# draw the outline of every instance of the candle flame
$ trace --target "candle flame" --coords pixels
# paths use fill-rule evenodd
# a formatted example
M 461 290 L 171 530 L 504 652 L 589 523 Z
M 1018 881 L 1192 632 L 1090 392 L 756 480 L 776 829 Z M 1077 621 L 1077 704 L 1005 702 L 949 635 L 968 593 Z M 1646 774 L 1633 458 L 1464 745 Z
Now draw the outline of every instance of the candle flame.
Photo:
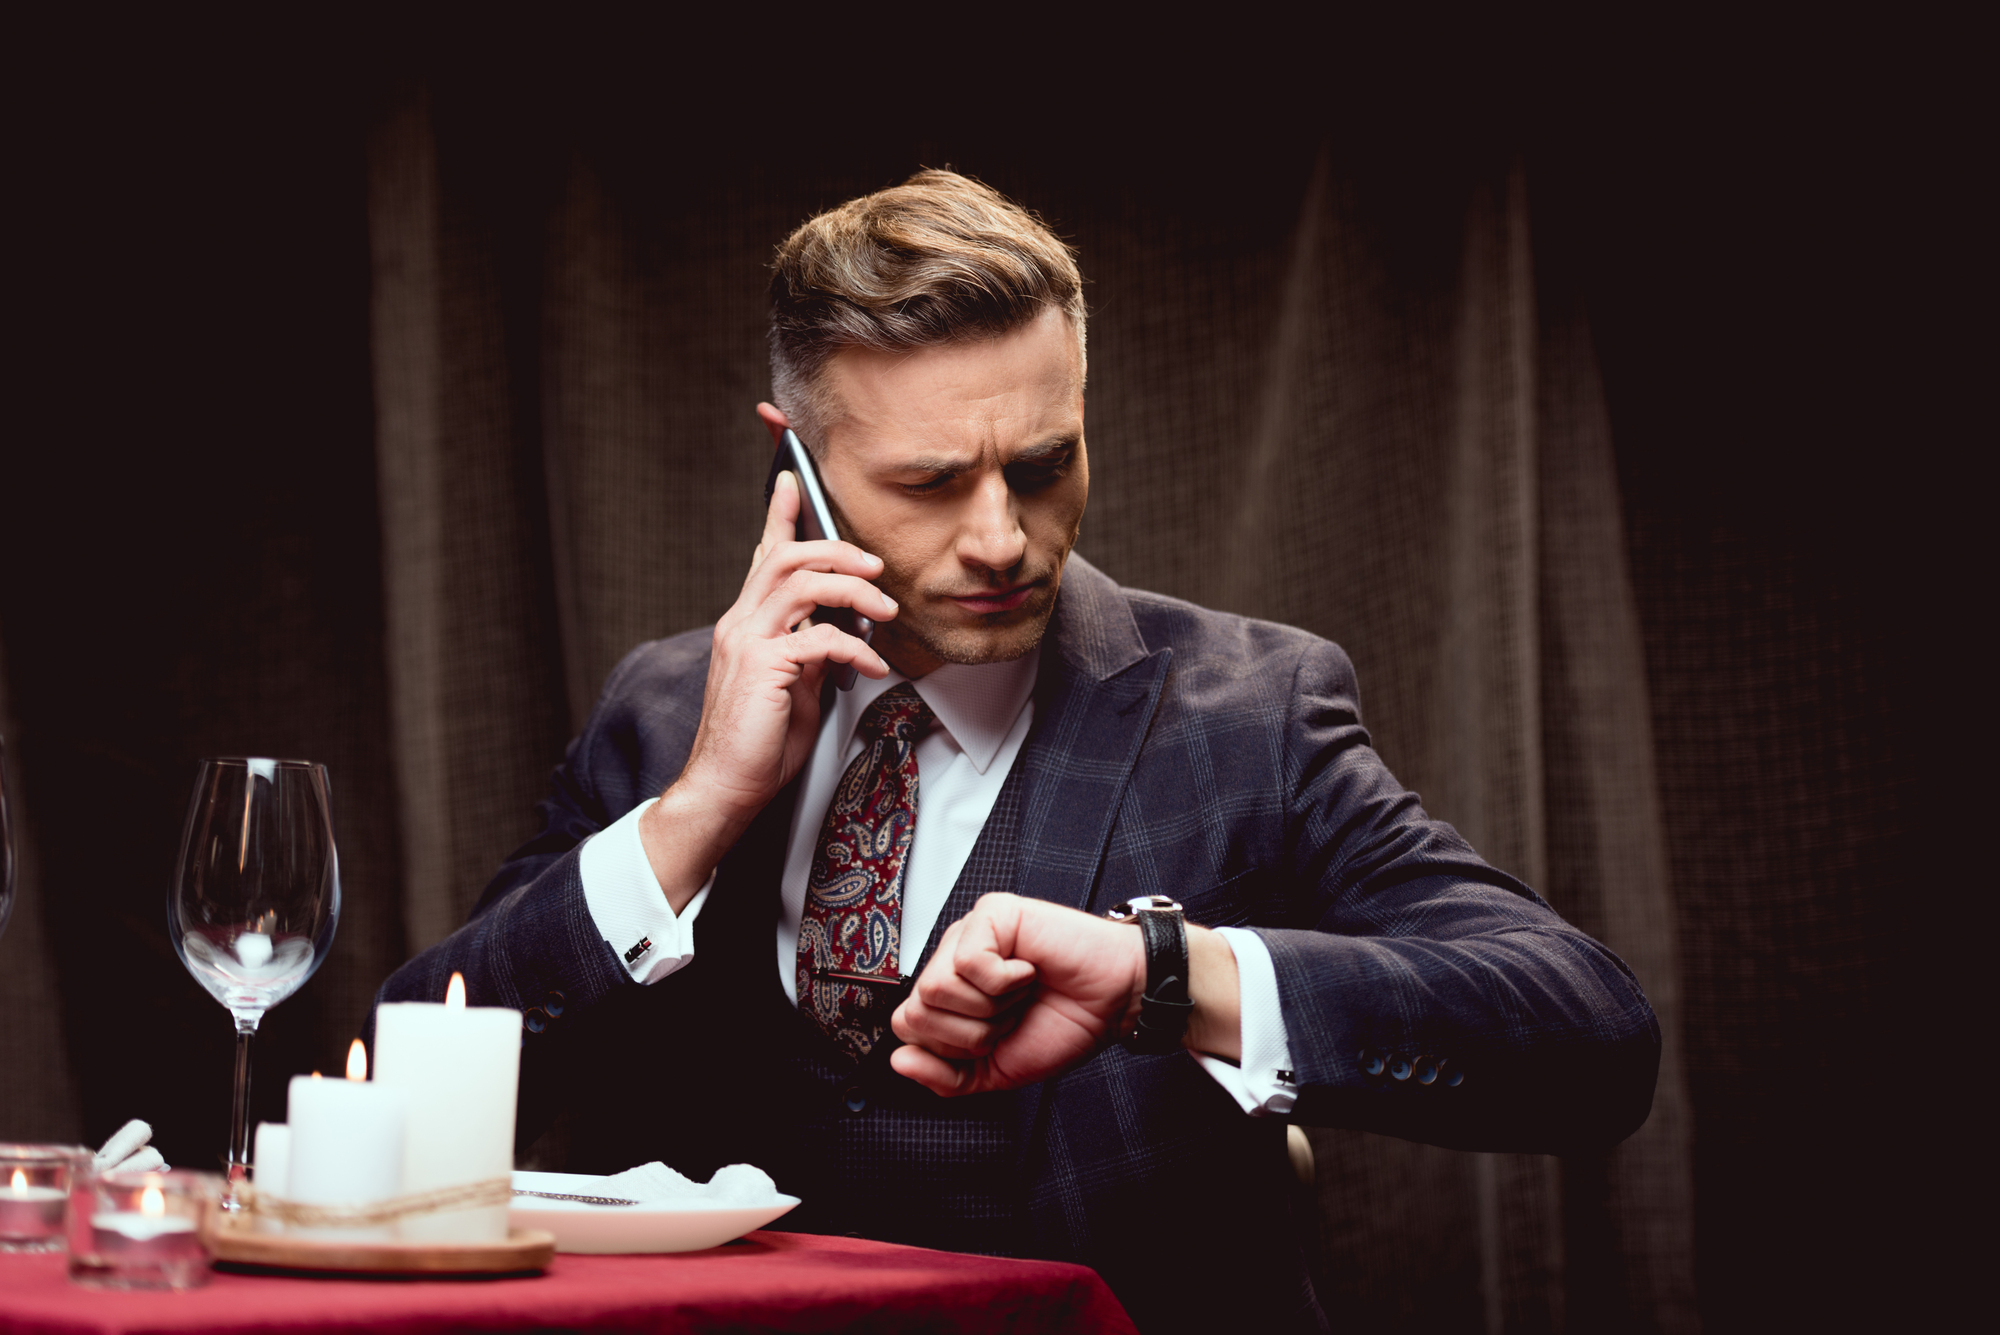
M 24 1171 L 17 1167 L 12 1174 L 10 1189 L 15 1193 L 24 1193 L 28 1186 Z
M 368 1059 L 365 1047 L 361 1039 L 355 1038 L 351 1044 L 346 1065 L 346 1077 L 349 1081 L 364 1082 L 368 1079 Z
M 163 1193 L 158 1186 L 149 1185 L 142 1192 L 140 1202 L 140 1210 L 143 1215 L 150 1217 L 162 1217 L 165 1213 L 165 1205 Z
M 466 988 L 462 973 L 454 972 L 450 979 L 444 1004 L 448 1009 L 463 1009 L 466 1005 Z

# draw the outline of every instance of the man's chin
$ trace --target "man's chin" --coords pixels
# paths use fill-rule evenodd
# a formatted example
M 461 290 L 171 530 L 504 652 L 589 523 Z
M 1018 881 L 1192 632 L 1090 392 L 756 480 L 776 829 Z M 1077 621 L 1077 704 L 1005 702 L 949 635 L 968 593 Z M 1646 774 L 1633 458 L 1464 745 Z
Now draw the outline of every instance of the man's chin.
M 974 665 L 1015 660 L 1035 650 L 1046 632 L 1055 603 L 1053 592 L 1039 590 L 1023 607 L 1004 612 L 968 615 L 955 603 L 941 616 L 913 619 L 901 626 L 903 634 L 939 662 Z

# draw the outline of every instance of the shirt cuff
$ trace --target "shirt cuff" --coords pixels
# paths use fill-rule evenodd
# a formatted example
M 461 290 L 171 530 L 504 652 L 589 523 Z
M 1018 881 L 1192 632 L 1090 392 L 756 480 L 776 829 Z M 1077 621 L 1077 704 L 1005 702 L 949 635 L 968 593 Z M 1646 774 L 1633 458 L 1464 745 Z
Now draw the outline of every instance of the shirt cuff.
M 671 908 L 653 872 L 639 832 L 639 820 L 657 799 L 650 799 L 586 841 L 579 855 L 579 872 L 586 906 L 597 928 L 636 983 L 655 983 L 689 963 L 694 955 L 693 926 L 715 880 L 714 871 L 678 916 Z
M 1214 929 L 1225 938 L 1235 955 L 1239 978 L 1239 1011 L 1242 1059 L 1238 1065 L 1206 1054 L 1194 1054 L 1197 1061 L 1250 1116 L 1285 1116 L 1296 1104 L 1297 1090 L 1280 1003 L 1274 966 L 1267 945 L 1254 931 L 1225 927 Z

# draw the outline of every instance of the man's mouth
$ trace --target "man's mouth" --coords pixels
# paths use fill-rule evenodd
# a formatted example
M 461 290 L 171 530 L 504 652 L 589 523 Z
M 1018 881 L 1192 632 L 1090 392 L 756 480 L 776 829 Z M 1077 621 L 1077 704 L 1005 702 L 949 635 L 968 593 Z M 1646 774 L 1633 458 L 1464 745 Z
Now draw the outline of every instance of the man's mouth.
M 951 596 L 951 601 L 968 611 L 978 615 L 1012 611 L 1023 605 L 1040 585 L 1037 581 L 1013 586 L 1007 589 L 981 592 L 976 594 Z

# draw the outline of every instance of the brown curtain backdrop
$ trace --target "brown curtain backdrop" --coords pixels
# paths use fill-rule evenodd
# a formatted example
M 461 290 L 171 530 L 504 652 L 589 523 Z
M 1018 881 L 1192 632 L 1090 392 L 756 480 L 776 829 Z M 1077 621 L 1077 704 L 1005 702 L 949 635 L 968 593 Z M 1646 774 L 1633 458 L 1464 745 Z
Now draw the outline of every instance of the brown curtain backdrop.
M 0 1138 L 31 1142 L 75 1142 L 80 1124 L 76 1084 L 69 1059 L 60 1008 L 48 1002 L 56 991 L 55 969 L 44 909 L 36 833 L 28 820 L 23 766 L 11 751 L 4 758 L 4 783 L 12 820 L 17 899 L 0 945 L 0 1013 L 10 1017 L 0 1044 Z M 6 688 L 5 661 L 0 659 L 0 737 L 19 739 L 22 730 Z
M 1888 399 L 1911 377 L 1922 313 L 1826 287 L 1867 253 L 1878 219 L 1822 185 L 1844 171 L 1904 181 L 1843 128 L 1811 137 L 1739 98 L 1685 122 L 1638 113 L 1617 82 L 1480 48 L 1376 70 L 1378 47 L 1303 47 L 1283 68 L 1131 67 L 1115 45 L 1083 50 L 1091 91 L 1063 71 L 1024 74 L 985 110 L 949 113 L 894 99 L 845 120 L 678 75 L 602 33 L 564 45 L 426 43 L 389 24 L 313 60 L 230 67 L 201 79 L 141 48 L 92 67 L 68 121 L 23 150 L 22 178 L 35 181 L 21 429 L 0 454 L 0 711 L 22 855 L 21 899 L 0 951 L 0 1138 L 98 1138 L 142 1115 L 176 1163 L 212 1164 L 227 1130 L 229 1022 L 173 957 L 162 910 L 196 757 L 301 754 L 331 766 L 346 902 L 332 957 L 258 1039 L 256 1115 L 282 1116 L 284 1076 L 337 1066 L 383 976 L 463 921 L 616 660 L 638 641 L 710 622 L 730 601 L 756 537 L 768 442 L 750 409 L 768 390 L 762 297 L 770 248 L 809 213 L 934 164 L 969 170 L 1040 211 L 1079 248 L 1092 309 L 1088 419 L 1094 488 L 1079 550 L 1121 582 L 1312 629 L 1350 651 L 1376 746 L 1428 807 L 1627 960 L 1659 1009 L 1667 1045 L 1651 1120 L 1611 1153 L 1571 1158 L 1462 1154 L 1359 1133 L 1313 1129 L 1317 1182 L 1298 1219 L 1337 1329 L 1473 1332 L 1752 1329 L 1795 1319 L 1833 1329 L 1906 1282 L 1897 1239 L 1920 1230 L 1899 1183 L 1937 1170 L 1924 1147 L 1957 1124 L 1912 1113 L 1913 1090 L 1944 1079 L 1911 1018 L 1932 959 L 1921 925 L 1949 923 L 1975 887 L 1920 841 L 1920 797 L 1971 819 L 1971 802 L 1919 784 L 1935 753 L 1924 632 L 1948 601 L 1896 462 L 1851 469 L 1861 440 L 1939 438 L 1948 424 Z

